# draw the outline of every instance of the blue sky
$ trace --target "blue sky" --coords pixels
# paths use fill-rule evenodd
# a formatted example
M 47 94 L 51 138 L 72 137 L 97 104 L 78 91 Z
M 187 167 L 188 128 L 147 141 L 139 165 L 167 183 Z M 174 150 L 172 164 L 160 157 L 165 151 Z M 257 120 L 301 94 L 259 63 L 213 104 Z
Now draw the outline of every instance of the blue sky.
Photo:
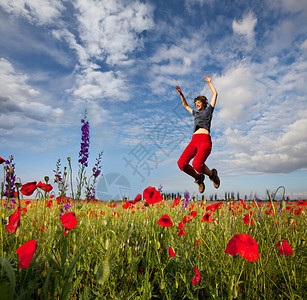
M 256 194 L 264 199 L 267 189 L 273 191 L 282 184 L 291 199 L 307 198 L 307 82 L 307 23 L 307 3 L 303 0 L 250 1 L 178 0 L 159 1 L 79 0 L 72 1 L 48 0 L 0 0 L 0 156 L 4 158 L 14 155 L 17 176 L 24 182 L 42 179 L 47 175 L 54 179 L 53 171 L 58 159 L 67 166 L 67 156 L 72 158 L 74 175 L 77 176 L 80 146 L 82 113 L 87 109 L 91 138 L 89 175 L 99 152 L 103 149 L 102 168 L 103 176 L 98 183 L 98 192 L 113 195 L 118 189 L 127 188 L 123 193 L 131 198 L 148 186 L 162 187 L 163 192 L 180 192 L 189 191 L 191 195 L 198 195 L 197 186 L 190 177 L 179 170 L 177 161 L 192 135 L 193 117 L 183 108 L 175 86 L 179 84 L 191 107 L 195 97 L 203 93 L 210 99 L 211 93 L 204 79 L 204 75 L 213 75 L 212 81 L 219 94 L 211 126 L 213 148 L 206 165 L 218 169 L 222 184 L 217 191 L 206 178 L 205 198 L 215 193 L 223 198 L 226 191 L 248 196 Z

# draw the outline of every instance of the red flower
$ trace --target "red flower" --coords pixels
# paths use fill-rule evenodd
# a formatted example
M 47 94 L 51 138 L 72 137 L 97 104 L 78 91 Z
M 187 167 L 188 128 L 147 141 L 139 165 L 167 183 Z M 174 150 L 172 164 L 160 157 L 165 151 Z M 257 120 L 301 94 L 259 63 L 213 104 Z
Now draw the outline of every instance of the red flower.
M 305 200 L 301 200 L 299 201 L 298 201 L 297 205 L 300 206 L 307 206 L 307 201 Z
M 174 226 L 173 225 L 173 223 L 170 217 L 166 214 L 164 215 L 163 215 L 157 223 L 161 226 L 168 227 Z
M 243 220 L 244 224 L 248 224 L 249 222 L 249 215 L 247 214 L 245 214 Z
M 272 210 L 267 210 L 266 209 L 265 214 L 269 215 L 267 214 L 274 215 L 274 211 Z
M 180 201 L 180 197 L 176 197 L 175 201 L 174 199 L 174 204 L 175 206 L 179 205 Z
M 46 185 L 45 183 L 42 183 L 41 181 L 37 184 L 37 187 L 42 189 L 44 191 L 49 192 L 54 188 L 49 184 Z
M 194 218 L 197 216 L 197 212 L 196 211 L 192 211 L 192 212 L 188 214 L 190 215 Z
M 36 240 L 31 240 L 19 247 L 16 251 L 18 253 L 19 261 L 19 267 L 24 269 L 28 268 L 35 252 L 37 247 L 37 243 Z
M 210 211 L 215 212 L 217 209 L 222 207 L 223 203 L 221 202 L 217 203 L 211 205 L 207 207 L 206 206 L 206 211 L 212 210 Z
M 37 181 L 32 181 L 34 182 L 29 182 L 23 185 L 22 186 L 20 191 L 23 195 L 30 196 L 33 194 L 37 187 L 36 182 Z
M 0 164 L 4 164 L 3 163 L 7 161 L 5 160 L 1 157 L 0 158 Z
M 157 203 L 163 200 L 163 198 L 158 190 L 157 191 L 154 187 L 148 186 L 143 192 L 143 196 L 146 201 L 148 204 L 152 204 Z
M 26 205 L 30 205 L 31 203 L 31 201 L 27 200 L 29 201 L 25 201 L 25 203 Z
M 210 213 L 206 213 L 202 218 L 202 222 L 210 222 L 211 225 L 212 221 L 214 221 L 216 220 L 212 218 L 212 214 Z
M 289 255 L 293 254 L 293 251 L 289 243 L 287 242 L 283 239 L 282 241 L 277 243 L 276 246 L 278 249 L 278 251 L 280 255 Z
M 183 218 L 183 223 L 188 223 L 186 222 L 193 220 L 189 217 L 185 216 Z
M 178 236 L 182 236 L 186 234 L 186 231 L 183 229 L 182 229 L 178 232 Z
M 131 202 L 127 202 L 125 203 L 121 206 L 125 209 L 128 209 L 131 205 L 132 207 L 132 203 Z
M 170 258 L 174 257 L 176 255 L 173 249 L 172 248 L 171 246 L 169 249 L 169 254 Z
M 9 217 L 9 223 L 10 224 L 6 225 L 6 230 L 7 230 L 12 233 L 16 233 L 15 232 L 20 222 L 21 208 L 17 208 L 15 212 Z
M 251 261 L 256 261 L 259 257 L 258 245 L 256 241 L 248 235 L 246 234 L 237 234 L 232 237 L 232 238 L 228 243 L 225 252 L 231 255 L 235 255 L 238 254 L 245 258 L 246 260 Z
M 195 275 L 192 281 L 193 285 L 197 284 L 200 280 L 200 274 L 197 268 L 195 267 L 193 267 L 194 271 L 195 271 Z
M 182 222 L 180 222 L 178 226 L 178 229 L 183 229 L 184 227 L 184 223 Z
M 138 194 L 133 201 L 128 201 L 132 204 L 134 204 L 142 200 L 142 195 L 140 194 Z
M 74 212 L 70 212 L 61 216 L 60 219 L 62 223 L 62 224 L 65 228 L 65 229 L 69 230 L 74 228 L 77 224 L 78 223 L 77 220 L 76 216 Z

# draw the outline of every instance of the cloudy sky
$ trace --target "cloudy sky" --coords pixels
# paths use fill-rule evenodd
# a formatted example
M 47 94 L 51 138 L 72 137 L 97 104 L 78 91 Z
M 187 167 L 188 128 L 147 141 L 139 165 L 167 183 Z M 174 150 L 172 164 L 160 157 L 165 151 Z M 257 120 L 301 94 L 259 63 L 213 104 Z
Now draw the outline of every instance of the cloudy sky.
M 175 86 L 179 84 L 191 107 L 195 97 L 201 94 L 211 97 L 211 93 L 204 79 L 204 75 L 213 75 L 212 81 L 218 92 L 218 98 L 212 121 L 211 132 L 213 148 L 206 165 L 218 169 L 222 186 L 216 191 L 211 182 L 206 180 L 205 198 L 216 193 L 221 197 L 228 192 L 265 197 L 267 189 L 273 191 L 282 184 L 291 199 L 307 198 L 307 60 L 307 4 L 305 0 L 235 0 L 151 0 L 145 1 L 129 0 L 0 0 L 0 156 L 6 159 L 13 154 L 17 176 L 24 182 L 42 179 L 48 174 L 53 180 L 56 161 L 61 158 L 62 167 L 67 166 L 67 157 L 72 157 L 74 176 L 77 176 L 81 136 L 80 123 L 83 112 L 87 109 L 91 136 L 89 174 L 99 152 L 103 150 L 102 167 L 103 176 L 97 186 L 98 192 L 116 193 L 117 189 L 126 188 L 126 195 L 133 197 L 149 185 L 162 188 L 164 192 L 188 192 L 197 196 L 198 189 L 191 178 L 179 170 L 176 162 L 193 134 L 193 117 L 183 108 Z

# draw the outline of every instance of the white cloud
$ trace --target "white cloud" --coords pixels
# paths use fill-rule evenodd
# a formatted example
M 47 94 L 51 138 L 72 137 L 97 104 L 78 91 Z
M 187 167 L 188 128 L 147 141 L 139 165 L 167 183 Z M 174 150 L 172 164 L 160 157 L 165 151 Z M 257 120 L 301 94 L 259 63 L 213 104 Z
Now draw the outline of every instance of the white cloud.
M 250 11 L 242 20 L 236 21 L 238 20 L 233 20 L 232 27 L 234 33 L 245 36 L 247 40 L 248 43 L 251 44 L 254 42 L 255 34 L 254 30 L 257 23 L 257 19 Z
M 142 46 L 142 40 L 139 34 L 146 30 L 151 29 L 153 25 L 152 14 L 152 7 L 138 1 L 134 1 L 125 6 L 122 1 L 114 0 L 103 0 L 98 2 L 91 0 L 78 0 L 73 4 L 79 13 L 76 15 L 79 22 L 79 28 L 80 37 L 88 53 L 91 57 L 102 58 L 106 58 L 107 63 L 113 65 L 127 60 L 129 55 L 135 50 Z
M 9 61 L 1 57 L 0 62 L 0 92 L 1 98 L 0 98 L 3 114 L 0 113 L 3 122 L 4 115 L 7 119 L 11 119 L 7 126 L 2 122 L 2 126 L 6 127 L 8 126 L 12 128 L 17 127 L 26 127 L 26 122 L 30 120 L 34 120 L 42 122 L 54 122 L 62 116 L 63 110 L 59 108 L 53 108 L 44 102 L 43 98 L 39 91 L 32 87 L 27 82 L 29 79 L 27 75 L 17 72 Z M 20 118 L 15 116 L 19 116 L 22 115 L 22 122 L 19 122 Z
M 40 25 L 44 25 L 49 24 L 53 22 L 60 17 L 62 12 L 65 8 L 60 0 L 13 0 L 15 1 L 7 0 L 0 0 L 0 6 L 9 13 L 17 16 L 21 16 L 27 19 L 33 23 L 37 23 Z
M 76 77 L 75 86 L 71 90 L 67 90 L 70 92 L 76 97 L 83 100 L 90 99 L 97 99 L 97 101 L 103 99 L 107 99 L 115 101 L 124 101 L 128 100 L 129 94 L 128 96 L 126 85 L 122 75 L 120 72 L 112 72 L 114 71 L 104 72 L 98 71 L 91 68 L 88 68 L 80 71 Z

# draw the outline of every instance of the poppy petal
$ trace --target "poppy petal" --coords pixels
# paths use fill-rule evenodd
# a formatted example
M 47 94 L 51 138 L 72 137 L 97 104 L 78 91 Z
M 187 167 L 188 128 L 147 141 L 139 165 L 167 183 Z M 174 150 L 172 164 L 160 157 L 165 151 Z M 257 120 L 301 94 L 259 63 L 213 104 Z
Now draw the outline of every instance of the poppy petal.
M 28 268 L 35 252 L 37 247 L 37 243 L 36 240 L 31 240 L 21 246 L 16 250 L 14 250 L 18 253 L 19 261 L 19 267 L 24 269 Z
M 164 215 L 163 215 L 157 223 L 161 226 L 168 227 L 174 226 L 173 225 L 173 223 L 170 217 L 166 214 Z

